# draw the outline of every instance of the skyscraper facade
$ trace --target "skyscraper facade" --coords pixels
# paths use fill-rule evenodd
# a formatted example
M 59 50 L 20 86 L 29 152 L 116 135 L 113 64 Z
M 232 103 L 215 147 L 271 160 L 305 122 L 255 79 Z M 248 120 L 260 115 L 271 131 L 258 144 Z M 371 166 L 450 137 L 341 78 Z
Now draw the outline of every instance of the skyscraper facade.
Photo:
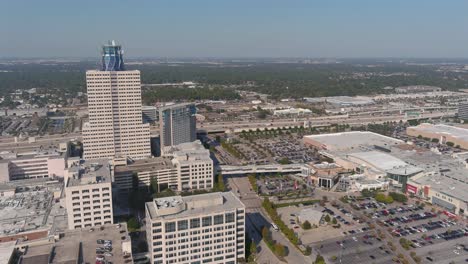
M 95 159 L 121 157 L 136 159 L 151 157 L 150 137 L 149 124 L 143 124 L 142 119 L 142 109 L 140 72 L 138 70 L 126 71 L 123 70 L 123 60 L 121 52 L 121 47 L 116 45 L 107 45 L 103 47 L 102 70 L 91 70 L 86 72 L 86 76 L 88 99 L 89 122 L 85 123 L 83 127 L 83 135 L 84 159 Z
M 192 142 L 196 140 L 196 116 L 195 118 L 196 110 L 195 105 L 190 103 L 179 104 L 163 107 L 159 110 L 160 133 L 161 152 L 164 153 L 173 146 L 183 143 Z

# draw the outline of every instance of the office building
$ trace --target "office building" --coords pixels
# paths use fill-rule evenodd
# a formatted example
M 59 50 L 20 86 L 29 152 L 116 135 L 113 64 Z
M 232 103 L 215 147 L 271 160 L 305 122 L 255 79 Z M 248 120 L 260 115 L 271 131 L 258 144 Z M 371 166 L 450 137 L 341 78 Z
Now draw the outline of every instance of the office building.
M 113 43 L 103 47 L 102 62 L 102 70 L 91 70 L 86 72 L 86 76 L 88 99 L 89 122 L 83 124 L 83 135 L 84 159 L 96 159 L 120 157 L 127 157 L 133 159 L 147 158 L 151 156 L 149 124 L 143 124 L 142 117 L 141 83 L 139 70 L 125 71 L 123 67 L 123 60 L 120 47 Z
M 0 151 L 0 182 L 5 182 L 26 179 L 64 177 L 66 167 L 66 163 L 70 153 L 69 142 L 56 145 L 53 144 L 29 148 L 27 147 L 11 151 Z
M 82 161 L 74 164 L 68 169 L 68 173 L 66 177 L 65 197 L 68 219 L 68 228 L 73 229 L 97 226 L 107 224 L 113 224 L 112 188 L 111 175 L 111 166 L 107 160 L 89 160 L 84 162 Z
M 209 150 L 205 149 L 199 140 L 193 142 L 180 144 L 173 148 L 172 151 L 163 157 L 153 158 L 134 161 L 124 166 L 115 166 L 114 180 L 116 185 L 120 191 L 127 192 L 132 188 L 133 178 L 134 173 L 138 176 L 139 187 L 149 187 L 154 178 L 159 190 L 169 188 L 180 191 L 203 189 L 211 189 L 213 186 L 213 161 L 210 157 Z
M 458 108 L 458 117 L 463 120 L 468 120 L 468 102 L 460 102 Z
M 196 139 L 196 109 L 194 104 L 187 103 L 185 104 L 178 104 L 167 106 L 160 108 L 159 112 L 160 134 L 160 139 L 161 153 L 165 153 L 172 147 L 181 143 L 192 142 Z
M 237 259 L 245 258 L 245 205 L 231 192 L 218 193 L 184 196 L 176 196 L 156 199 L 145 204 L 146 215 L 146 231 L 149 250 L 151 257 L 151 262 L 156 264 L 163 263 L 227 263 L 232 264 L 237 263 Z

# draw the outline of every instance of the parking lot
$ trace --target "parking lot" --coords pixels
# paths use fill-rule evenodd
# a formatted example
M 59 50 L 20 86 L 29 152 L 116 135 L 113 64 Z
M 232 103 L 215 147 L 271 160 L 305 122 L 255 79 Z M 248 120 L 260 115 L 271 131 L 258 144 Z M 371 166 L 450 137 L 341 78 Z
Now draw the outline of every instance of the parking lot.
M 267 176 L 261 177 L 256 181 L 262 194 L 270 195 L 274 195 L 282 199 L 302 197 L 311 197 L 313 194 L 313 189 L 309 187 L 304 184 L 299 183 L 299 181 L 287 175 L 280 175 L 276 176 Z
M 293 229 L 295 233 L 297 233 L 303 244 L 309 244 L 333 238 L 342 237 L 351 234 L 361 234 L 369 230 L 368 226 L 359 219 L 346 210 L 329 206 L 322 207 L 318 203 L 311 206 L 293 206 L 278 208 L 278 213 L 280 214 L 283 221 L 289 228 Z M 321 224 L 315 228 L 304 230 L 298 220 L 298 216 L 302 210 L 308 208 L 312 208 L 323 213 L 323 219 L 326 215 L 330 215 L 330 219 L 336 218 L 337 224 L 333 224 L 331 220 L 328 224 L 322 219 Z

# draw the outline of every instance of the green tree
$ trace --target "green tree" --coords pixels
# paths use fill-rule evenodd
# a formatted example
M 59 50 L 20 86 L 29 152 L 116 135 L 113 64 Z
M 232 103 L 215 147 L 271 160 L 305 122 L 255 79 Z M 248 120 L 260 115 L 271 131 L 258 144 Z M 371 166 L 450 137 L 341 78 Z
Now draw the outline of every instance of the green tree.
M 331 221 L 331 219 L 329 215 L 327 214 L 324 218 L 324 219 L 327 223 Z
M 158 191 L 158 186 L 157 179 L 156 177 L 152 177 L 150 180 L 150 193 L 152 194 L 156 194 Z
M 131 217 L 127 222 L 127 226 L 129 231 L 132 232 L 137 231 L 140 227 L 140 226 L 136 218 L 135 217 Z
M 318 254 L 314 262 L 312 263 L 315 264 L 326 264 L 325 259 L 319 254 Z
M 286 251 L 285 246 L 279 243 L 276 243 L 274 246 L 274 250 L 276 254 L 280 257 L 282 257 L 286 256 Z
M 312 228 L 310 227 L 312 227 L 310 222 L 306 220 L 302 225 L 302 226 L 304 230 L 308 230 Z
M 271 234 L 269 230 L 265 225 L 262 229 L 262 238 L 267 242 L 265 243 L 269 243 L 272 239 L 271 238 Z
M 337 222 L 336 218 L 333 218 L 332 220 L 332 224 L 335 225 L 337 224 Z

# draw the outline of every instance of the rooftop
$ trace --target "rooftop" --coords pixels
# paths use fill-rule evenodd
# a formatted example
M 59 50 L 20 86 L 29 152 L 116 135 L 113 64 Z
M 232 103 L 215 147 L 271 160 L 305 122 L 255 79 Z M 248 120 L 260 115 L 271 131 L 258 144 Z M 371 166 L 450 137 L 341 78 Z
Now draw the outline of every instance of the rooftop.
M 349 156 L 370 164 L 371 165 L 380 170 L 389 173 L 401 175 L 412 175 L 418 172 L 422 172 L 422 169 L 411 165 L 394 156 L 391 155 L 384 152 L 376 151 L 369 151 L 365 152 L 361 152 L 349 154 Z
M 162 170 L 174 168 L 170 158 L 164 157 L 158 157 L 156 158 L 151 158 L 147 159 L 135 160 L 131 163 L 126 165 L 127 166 L 116 166 L 115 169 L 115 173 L 130 171 L 138 172 L 142 171 L 146 171 L 150 169 L 153 170 Z
M 12 241 L 10 242 L 0 243 L 0 264 L 6 264 L 10 263 L 10 259 L 12 255 L 16 245 L 16 241 Z
M 424 123 L 414 127 L 409 127 L 413 130 L 426 132 L 433 133 L 437 134 L 441 136 L 449 136 L 457 138 L 461 140 L 468 141 L 468 129 L 452 126 L 441 124 L 434 125 L 432 124 Z
M 88 228 L 80 230 L 68 230 L 61 234 L 59 241 L 52 241 L 44 245 L 36 246 L 30 246 L 23 258 L 23 263 L 50 263 L 46 261 L 51 257 L 51 263 L 58 263 L 62 264 L 77 263 L 80 259 L 82 263 L 96 263 L 96 248 L 100 246 L 95 242 L 99 239 L 112 241 L 112 252 L 113 256 L 106 256 L 105 259 L 113 263 L 132 263 L 130 255 L 132 253 L 125 250 L 131 250 L 131 241 L 125 224 L 120 225 L 105 225 L 100 228 Z M 40 262 L 40 260 L 45 258 L 46 262 Z M 126 262 L 127 259 L 131 261 Z
M 173 158 L 177 160 L 180 163 L 189 163 L 192 161 L 211 161 L 210 154 L 209 150 L 205 149 L 199 140 L 196 141 L 185 143 L 180 144 L 174 147 L 170 154 L 172 154 Z
M 195 215 L 207 214 L 232 210 L 245 207 L 243 203 L 231 192 L 217 192 L 215 193 L 211 193 L 196 195 L 182 197 L 180 196 L 176 196 L 156 199 L 151 202 L 146 203 L 146 206 L 150 214 L 151 219 L 155 219 L 162 218 L 167 220 L 170 219 L 175 219 Z
M 354 131 L 348 132 L 314 135 L 304 136 L 305 140 L 309 139 L 321 143 L 325 149 L 330 150 L 353 150 L 357 152 L 361 149 L 364 150 L 371 148 L 372 149 L 376 146 L 384 147 L 384 148 L 400 144 L 404 144 L 403 141 L 371 132 L 363 131 Z
M 109 160 L 89 160 L 85 161 L 80 161 L 80 163 L 72 165 L 69 169 L 69 180 L 67 184 L 67 187 L 92 184 L 107 182 L 111 183 L 111 172 L 110 167 Z
M 42 230 L 50 230 L 53 226 L 62 225 L 57 221 L 61 220 L 55 216 L 57 216 L 65 214 L 65 208 L 60 208 L 59 204 L 53 202 L 54 197 L 60 196 L 63 184 L 56 181 L 35 180 L 31 181 L 26 181 L 4 184 L 4 187 L 15 188 L 16 193 L 11 196 L 6 196 L 0 197 L 0 237 Z

